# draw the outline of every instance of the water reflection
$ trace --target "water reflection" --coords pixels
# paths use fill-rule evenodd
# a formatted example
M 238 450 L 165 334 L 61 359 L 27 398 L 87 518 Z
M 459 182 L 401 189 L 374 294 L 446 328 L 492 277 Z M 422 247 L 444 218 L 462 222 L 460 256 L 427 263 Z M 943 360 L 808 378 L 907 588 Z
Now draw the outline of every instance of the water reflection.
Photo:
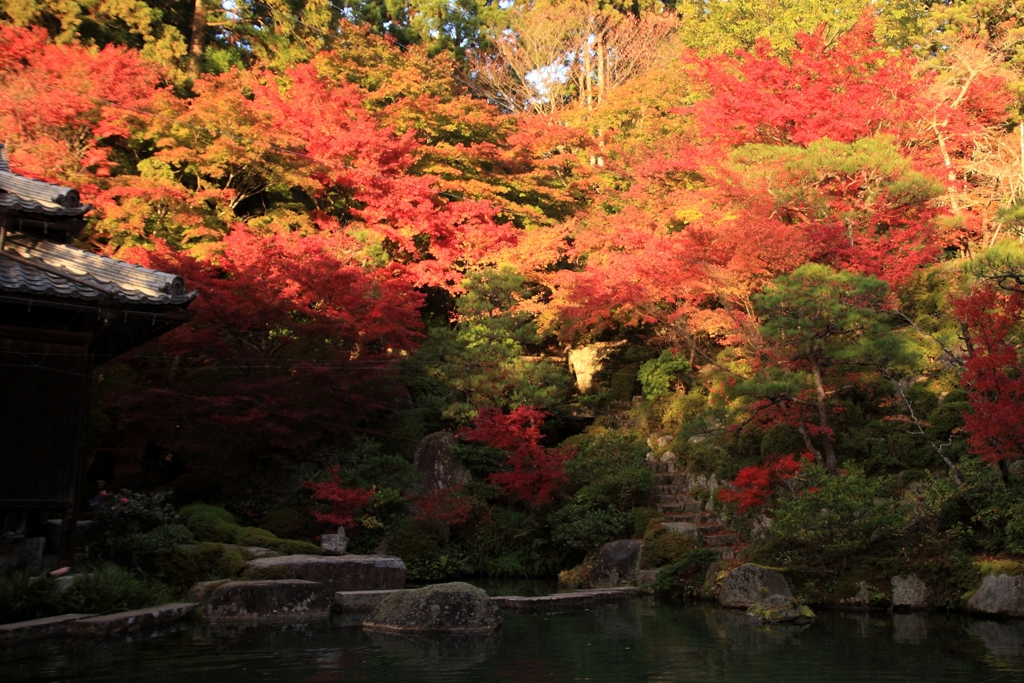
M 359 627 L 279 625 L 268 627 L 195 627 L 184 633 L 144 642 L 106 641 L 100 643 L 67 641 L 0 652 L 0 680 L 18 683 L 52 681 L 87 683 L 139 680 L 149 683 L 293 682 L 428 683 L 535 683 L 587 680 L 605 683 L 655 682 L 666 683 L 856 683 L 898 681 L 977 683 L 998 677 L 1000 681 L 1024 681 L 1024 622 L 999 622 L 943 614 L 823 613 L 813 625 L 764 627 L 749 622 L 742 612 L 702 606 L 682 607 L 658 604 L 648 599 L 599 606 L 590 611 L 540 615 L 508 614 L 503 628 L 489 636 L 403 636 L 366 633 Z

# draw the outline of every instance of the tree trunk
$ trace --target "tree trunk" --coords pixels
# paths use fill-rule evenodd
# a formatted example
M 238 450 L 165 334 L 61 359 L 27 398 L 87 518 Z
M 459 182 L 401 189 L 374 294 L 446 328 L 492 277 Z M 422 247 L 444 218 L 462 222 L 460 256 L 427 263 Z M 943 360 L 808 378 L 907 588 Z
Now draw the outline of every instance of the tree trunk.
M 604 100 L 606 81 L 606 67 L 605 63 L 606 57 L 606 49 L 604 43 L 604 39 L 603 35 L 598 35 L 596 43 L 597 72 L 598 90 L 597 100 L 599 104 Z
M 207 22 L 206 11 L 204 0 L 195 0 L 189 49 L 189 73 L 193 78 L 198 77 L 201 70 L 203 53 L 205 48 Z
M 839 471 L 833 442 L 829 434 L 831 430 L 829 425 L 826 395 L 822 379 L 821 370 L 816 358 L 812 355 L 809 360 L 815 384 L 819 417 L 819 426 L 823 429 L 822 440 L 823 451 L 825 456 L 825 464 L 831 475 L 838 475 Z

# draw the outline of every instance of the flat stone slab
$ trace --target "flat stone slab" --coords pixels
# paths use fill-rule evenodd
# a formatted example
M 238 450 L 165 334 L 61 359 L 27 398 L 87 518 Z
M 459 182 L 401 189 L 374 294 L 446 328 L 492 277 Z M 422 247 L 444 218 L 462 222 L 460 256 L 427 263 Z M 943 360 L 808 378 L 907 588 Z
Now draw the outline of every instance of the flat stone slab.
M 434 584 L 422 588 L 391 592 L 363 622 L 363 628 L 368 631 L 382 633 L 421 634 L 450 633 L 455 634 L 483 634 L 490 633 L 501 625 L 503 618 L 503 609 L 481 589 L 463 582 L 452 582 L 441 584 Z
M 346 591 L 393 590 L 405 587 L 406 567 L 401 559 L 393 556 L 375 555 L 316 556 L 310 555 L 288 555 L 250 560 L 247 564 L 247 568 L 255 570 L 275 568 L 285 570 L 297 579 L 321 583 L 327 586 L 331 592 Z
M 68 623 L 95 616 L 94 614 L 67 614 L 57 616 L 7 624 L 0 626 L 0 646 L 11 646 L 25 641 L 49 638 L 66 635 L 68 630 Z
M 387 596 L 405 589 L 396 590 L 347 591 L 335 592 L 334 601 L 343 614 L 371 613 Z
M 499 596 L 491 599 L 505 609 L 510 611 L 527 612 L 543 612 L 580 609 L 586 609 L 594 605 L 628 598 L 641 594 L 640 589 L 633 587 L 619 587 L 615 588 L 577 590 L 572 592 L 530 597 L 514 596 Z
M 104 637 L 135 632 L 149 627 L 169 624 L 185 619 L 196 604 L 192 603 L 173 603 L 103 616 L 90 617 L 69 622 L 67 628 L 68 634 L 77 637 Z
M 212 622 L 235 621 L 320 621 L 329 619 L 331 604 L 331 592 L 324 584 L 302 580 L 268 580 L 264 581 L 232 581 L 205 587 L 202 607 L 203 615 Z

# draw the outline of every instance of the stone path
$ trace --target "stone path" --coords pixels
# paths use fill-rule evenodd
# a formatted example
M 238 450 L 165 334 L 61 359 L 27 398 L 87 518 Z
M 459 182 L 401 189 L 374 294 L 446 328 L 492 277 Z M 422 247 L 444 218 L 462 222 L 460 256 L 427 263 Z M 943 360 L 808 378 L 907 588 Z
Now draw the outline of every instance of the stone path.
M 656 478 L 656 505 L 665 529 L 672 532 L 688 534 L 695 538 L 699 547 L 708 547 L 717 551 L 721 560 L 726 562 L 741 558 L 748 544 L 742 542 L 739 534 L 710 519 L 703 506 L 688 490 L 686 473 L 674 471 L 674 465 L 657 460 L 653 461 L 647 461 Z

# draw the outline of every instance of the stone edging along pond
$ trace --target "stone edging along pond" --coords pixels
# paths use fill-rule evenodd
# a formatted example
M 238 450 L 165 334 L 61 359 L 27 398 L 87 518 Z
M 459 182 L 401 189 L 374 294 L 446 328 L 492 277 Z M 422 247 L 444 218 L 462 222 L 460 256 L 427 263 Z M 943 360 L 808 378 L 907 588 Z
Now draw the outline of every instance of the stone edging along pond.
M 333 612 L 345 622 L 373 627 L 375 616 L 386 602 L 393 603 L 413 594 L 434 591 L 442 597 L 427 600 L 434 615 L 426 614 L 427 625 L 411 626 L 409 632 L 456 630 L 430 626 L 430 620 L 449 608 L 443 593 L 459 585 L 490 612 L 489 629 L 497 628 L 503 612 L 542 613 L 583 609 L 602 603 L 629 598 L 643 593 L 643 589 L 628 586 L 579 590 L 535 597 L 511 596 L 489 597 L 479 589 L 459 582 L 420 589 L 405 589 L 405 565 L 394 556 L 286 556 L 273 559 L 275 568 L 286 568 L 292 578 L 245 581 L 222 580 L 197 584 L 190 592 L 187 601 L 108 615 L 70 614 L 0 626 L 0 645 L 9 647 L 26 641 L 65 636 L 80 638 L 104 638 L 144 632 L 149 637 L 177 630 L 188 617 L 212 623 L 242 623 L 319 622 L 328 620 Z M 793 599 L 785 576 L 769 568 L 746 564 L 726 574 L 718 600 L 725 607 L 748 608 L 773 594 Z M 989 575 L 967 603 L 969 611 L 991 616 L 1024 617 L 1024 576 Z M 927 609 L 927 587 L 914 576 L 892 578 L 896 608 Z M 450 607 L 457 612 L 473 600 Z

